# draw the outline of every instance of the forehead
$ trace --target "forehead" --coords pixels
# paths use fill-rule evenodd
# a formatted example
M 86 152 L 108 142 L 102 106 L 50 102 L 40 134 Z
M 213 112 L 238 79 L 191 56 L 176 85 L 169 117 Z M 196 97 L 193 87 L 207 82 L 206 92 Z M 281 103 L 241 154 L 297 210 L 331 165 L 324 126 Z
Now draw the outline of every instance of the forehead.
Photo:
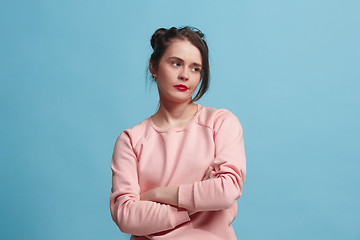
M 202 63 L 202 59 L 200 50 L 190 42 L 187 40 L 179 40 L 178 39 L 171 41 L 171 42 L 165 53 L 163 57 L 166 59 L 170 57 L 177 57 L 182 59 L 185 61 L 193 62 Z

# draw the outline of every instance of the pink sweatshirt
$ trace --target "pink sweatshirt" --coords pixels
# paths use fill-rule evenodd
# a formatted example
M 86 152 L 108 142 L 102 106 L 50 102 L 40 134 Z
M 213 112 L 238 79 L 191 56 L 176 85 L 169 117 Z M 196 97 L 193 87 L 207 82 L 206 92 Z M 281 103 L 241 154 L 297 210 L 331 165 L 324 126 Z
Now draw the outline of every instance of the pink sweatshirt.
M 231 224 L 236 215 L 237 209 L 236 200 L 240 197 L 246 173 L 246 164 L 242 128 L 236 116 L 227 110 L 206 107 L 198 104 L 198 110 L 195 116 L 182 128 L 176 128 L 165 130 L 158 127 L 152 122 L 151 117 L 131 128 L 122 132 L 116 141 L 111 166 L 113 174 L 110 201 L 111 216 L 122 232 L 134 235 L 131 239 L 146 240 L 144 239 L 195 240 L 232 240 L 236 238 Z M 148 201 L 141 201 L 139 195 L 143 192 L 159 186 L 179 186 L 178 199 L 179 207 Z M 210 179 L 202 180 L 209 166 L 213 166 L 215 170 L 213 171 Z M 198 211 L 190 217 L 186 209 Z

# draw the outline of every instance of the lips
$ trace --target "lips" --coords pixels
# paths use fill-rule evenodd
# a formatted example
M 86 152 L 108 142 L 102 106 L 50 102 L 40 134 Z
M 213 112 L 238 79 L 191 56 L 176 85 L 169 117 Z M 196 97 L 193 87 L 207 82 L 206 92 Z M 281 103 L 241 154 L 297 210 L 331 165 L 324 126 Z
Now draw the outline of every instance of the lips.
M 175 85 L 174 87 L 179 90 L 181 91 L 185 91 L 189 89 L 188 88 L 186 85 L 180 84 L 179 85 Z

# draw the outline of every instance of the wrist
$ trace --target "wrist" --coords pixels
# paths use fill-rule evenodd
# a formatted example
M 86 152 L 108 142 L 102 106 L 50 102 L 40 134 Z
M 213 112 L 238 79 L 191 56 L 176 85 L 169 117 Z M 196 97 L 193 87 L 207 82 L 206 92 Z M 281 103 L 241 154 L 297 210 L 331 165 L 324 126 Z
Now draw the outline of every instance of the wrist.
M 164 188 L 159 188 L 155 193 L 156 196 L 155 197 L 158 202 L 160 202 L 171 205 L 176 206 L 178 205 L 178 187 L 162 187 Z

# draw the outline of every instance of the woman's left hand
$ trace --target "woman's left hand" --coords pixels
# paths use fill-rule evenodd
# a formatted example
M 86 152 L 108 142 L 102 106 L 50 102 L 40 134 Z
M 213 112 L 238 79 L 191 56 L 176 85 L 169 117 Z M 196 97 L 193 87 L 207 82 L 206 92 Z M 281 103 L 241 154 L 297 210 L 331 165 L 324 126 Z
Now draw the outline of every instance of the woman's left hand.
M 214 169 L 212 166 L 209 166 L 202 180 L 206 180 L 214 177 L 215 170 Z

